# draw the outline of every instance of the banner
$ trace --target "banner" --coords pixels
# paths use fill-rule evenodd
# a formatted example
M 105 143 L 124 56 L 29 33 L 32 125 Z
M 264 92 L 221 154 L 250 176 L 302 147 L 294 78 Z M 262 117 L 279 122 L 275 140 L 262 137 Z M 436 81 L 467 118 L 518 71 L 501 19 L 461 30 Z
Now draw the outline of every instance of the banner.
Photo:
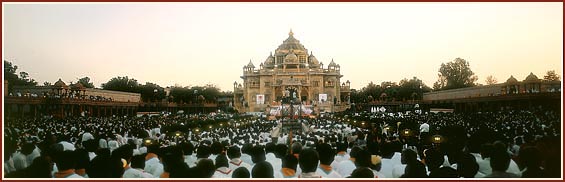
M 259 94 L 255 97 L 257 97 L 256 101 L 258 105 L 263 104 L 264 104 L 265 99 L 264 96 L 265 95 Z
M 319 94 L 319 102 L 326 102 L 327 100 L 327 94 Z

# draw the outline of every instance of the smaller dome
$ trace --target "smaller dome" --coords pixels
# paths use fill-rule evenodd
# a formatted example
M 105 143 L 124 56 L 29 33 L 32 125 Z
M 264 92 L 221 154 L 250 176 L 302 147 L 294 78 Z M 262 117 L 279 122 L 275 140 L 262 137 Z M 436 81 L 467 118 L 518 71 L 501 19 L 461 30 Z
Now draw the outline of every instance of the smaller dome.
M 309 63 L 315 65 L 319 64 L 319 62 L 316 57 L 312 54 L 312 51 L 309 57 L 308 56 Z
M 274 55 L 273 57 L 272 52 L 265 61 L 265 63 L 264 61 L 265 65 L 270 65 L 274 64 Z
M 290 54 L 287 55 L 284 60 L 286 61 L 284 62 L 297 62 L 298 58 L 294 53 L 291 49 L 291 51 Z
M 328 66 L 333 67 L 337 66 L 333 59 L 332 60 L 329 64 Z
M 539 78 L 531 72 L 525 79 L 524 81 L 527 82 L 535 82 L 539 81 Z
M 505 82 L 508 83 L 518 83 L 518 80 L 511 75 L 511 77 Z
M 247 66 L 247 68 L 255 68 L 255 67 L 252 62 L 251 59 Z
M 70 88 L 59 78 L 60 79 L 56 82 L 55 82 L 53 86 L 56 88 L 61 88 L 66 89 Z

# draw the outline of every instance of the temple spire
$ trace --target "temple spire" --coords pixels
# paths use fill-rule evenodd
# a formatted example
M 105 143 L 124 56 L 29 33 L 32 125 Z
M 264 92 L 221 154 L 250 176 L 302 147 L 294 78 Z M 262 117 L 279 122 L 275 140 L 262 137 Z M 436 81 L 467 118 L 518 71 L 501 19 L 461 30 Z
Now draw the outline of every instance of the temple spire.
M 291 36 L 291 38 L 294 34 L 292 31 L 292 29 L 290 29 L 289 36 Z

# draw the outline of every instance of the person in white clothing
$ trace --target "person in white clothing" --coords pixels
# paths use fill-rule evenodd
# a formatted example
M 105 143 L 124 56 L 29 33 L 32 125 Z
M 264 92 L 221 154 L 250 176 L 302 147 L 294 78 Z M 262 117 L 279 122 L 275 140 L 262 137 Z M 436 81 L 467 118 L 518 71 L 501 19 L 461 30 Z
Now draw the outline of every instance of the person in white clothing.
M 55 159 L 55 163 L 56 163 L 58 167 L 58 171 L 54 175 L 55 178 L 85 178 L 75 173 L 75 169 L 76 162 L 74 157 L 73 151 L 67 151 L 69 150 L 66 151 L 62 151 L 57 153 Z
M 323 144 L 318 145 L 316 149 L 319 155 L 320 163 L 316 172 L 321 176 L 324 178 L 342 178 L 342 176 L 334 170 L 331 164 L 334 160 L 334 152 L 330 145 L 325 143 Z
M 187 143 L 183 143 L 182 142 L 181 147 L 183 151 L 184 157 L 184 162 L 190 167 L 194 167 L 196 163 L 197 159 L 193 152 L 194 152 L 194 146 L 192 143 L 188 142 Z
M 289 154 L 284 157 L 283 156 L 282 162 L 281 169 L 275 173 L 275 177 L 278 178 L 295 178 L 298 176 L 297 169 L 298 163 L 298 159 L 293 155 Z
M 26 169 L 24 168 L 28 167 L 26 156 L 21 152 L 17 152 L 13 154 L 12 159 L 16 172 L 18 170 Z
M 234 171 L 229 168 L 229 165 L 227 157 L 226 158 L 225 154 L 221 154 L 216 157 L 215 164 L 216 170 L 213 176 L 213 178 L 230 178 L 232 175 L 232 171 Z
M 309 148 L 304 148 L 300 153 L 298 161 L 302 172 L 298 176 L 298 178 L 322 178 L 322 176 L 316 172 L 317 170 L 318 165 L 319 161 L 319 157 L 318 152 L 313 149 Z
M 386 178 L 386 176 L 382 173 L 380 171 L 382 167 L 382 162 L 381 164 L 382 158 L 380 156 L 376 155 L 371 155 L 371 163 L 370 167 L 372 170 L 374 174 L 375 178 Z
M 158 149 L 159 151 L 159 146 L 155 144 L 154 144 L 147 146 L 148 150 L 148 152 L 146 156 L 145 157 L 145 166 L 144 170 L 151 174 L 152 176 L 157 178 L 158 177 L 164 172 L 164 167 L 159 158 L 157 154 L 156 154 Z
M 244 162 L 248 164 L 253 164 L 252 158 L 250 154 L 249 156 L 249 153 L 253 147 L 253 145 L 249 143 L 245 144 L 244 144 L 241 149 L 241 154 L 240 159 Z
M 354 161 L 355 161 L 358 153 L 358 152 L 362 149 L 358 147 L 354 147 L 351 151 L 349 160 L 345 160 L 339 163 L 336 171 L 342 176 L 346 177 L 351 175 L 352 172 L 357 168 Z
M 232 160 L 229 161 L 229 168 L 232 170 L 234 170 L 240 167 L 244 167 L 249 171 L 251 171 L 252 168 L 250 164 L 246 163 L 240 159 L 241 155 L 241 152 L 238 146 L 233 146 L 229 148 L 227 152 L 228 157 Z
M 153 176 L 149 173 L 148 173 L 143 170 L 145 167 L 145 156 L 143 155 L 137 155 L 132 157 L 131 164 L 127 167 L 124 169 L 123 178 L 153 178 Z
M 266 161 L 272 164 L 273 166 L 274 171 L 278 171 L 281 169 L 282 161 L 281 159 L 276 157 L 275 152 L 275 147 L 276 147 L 275 143 L 271 142 L 266 144 L 265 148 L 266 156 L 265 154 Z
M 347 144 L 345 143 L 337 143 L 337 153 L 335 157 L 334 156 L 334 160 L 331 165 L 332 167 L 332 168 L 336 169 L 338 168 L 338 164 L 343 161 L 348 160 L 349 160 L 350 157 L 348 153 L 347 152 Z

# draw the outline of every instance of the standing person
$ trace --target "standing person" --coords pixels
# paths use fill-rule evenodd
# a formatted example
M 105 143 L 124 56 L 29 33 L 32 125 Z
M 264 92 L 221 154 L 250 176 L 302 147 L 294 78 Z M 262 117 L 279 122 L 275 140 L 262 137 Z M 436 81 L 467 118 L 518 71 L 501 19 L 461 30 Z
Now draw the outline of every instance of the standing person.
M 419 129 L 420 133 L 420 142 L 426 144 L 427 144 L 432 141 L 428 141 L 429 132 L 430 128 L 429 123 L 428 125 L 427 121 L 422 121 L 424 122 L 420 125 Z

